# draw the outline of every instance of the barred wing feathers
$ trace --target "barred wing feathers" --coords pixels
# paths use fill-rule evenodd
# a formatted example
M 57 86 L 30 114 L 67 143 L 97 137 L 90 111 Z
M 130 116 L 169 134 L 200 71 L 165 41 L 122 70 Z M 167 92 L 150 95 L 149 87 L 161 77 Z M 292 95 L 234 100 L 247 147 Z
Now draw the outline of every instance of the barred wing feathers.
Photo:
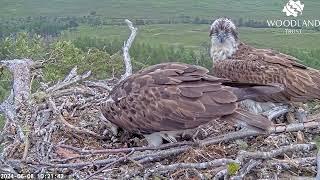
M 213 75 L 219 77 L 228 78 L 234 81 L 243 82 L 247 82 L 263 84 L 281 83 L 285 88 L 284 92 L 273 95 L 271 99 L 270 96 L 260 98 L 261 100 L 271 100 L 275 102 L 286 102 L 290 101 L 299 102 L 303 102 L 314 99 L 320 99 L 320 73 L 319 71 L 305 66 L 299 63 L 297 59 L 291 56 L 276 52 L 269 49 L 256 49 L 244 44 L 241 44 L 236 54 L 230 59 L 222 61 L 216 62 L 213 68 Z
M 115 103 L 111 104 L 106 104 L 101 107 L 103 113 L 105 117 L 115 124 L 130 131 L 146 134 L 163 131 L 176 131 L 195 128 L 212 120 L 222 121 L 231 119 L 236 120 L 238 115 L 233 113 L 238 111 L 236 102 L 242 98 L 237 96 L 246 96 L 250 92 L 254 97 L 259 96 L 263 93 L 275 91 L 279 92 L 281 88 L 270 86 L 261 86 L 260 88 L 265 90 L 248 91 L 252 85 L 248 85 L 232 84 L 229 80 L 208 75 L 208 70 L 204 68 L 196 66 L 178 63 L 165 63 L 152 66 L 137 73 L 131 76 L 117 86 L 111 93 Z M 271 122 L 260 115 L 258 119 L 255 115 L 256 120 L 247 119 L 247 124 L 263 129 L 266 129 L 271 126 Z M 228 117 L 233 114 L 234 117 Z M 241 85 L 241 88 L 236 87 Z

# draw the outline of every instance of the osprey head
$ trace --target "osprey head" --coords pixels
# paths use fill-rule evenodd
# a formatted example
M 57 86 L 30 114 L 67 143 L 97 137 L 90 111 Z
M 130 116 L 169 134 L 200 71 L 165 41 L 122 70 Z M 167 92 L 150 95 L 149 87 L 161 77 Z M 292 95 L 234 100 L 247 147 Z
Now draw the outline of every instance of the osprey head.
M 237 29 L 235 25 L 230 19 L 226 18 L 220 18 L 216 20 L 215 20 L 210 27 L 210 32 L 209 36 L 211 37 L 211 46 L 210 55 L 213 60 L 214 61 L 219 60 L 223 60 L 227 58 L 232 56 L 236 51 L 238 46 L 238 34 Z

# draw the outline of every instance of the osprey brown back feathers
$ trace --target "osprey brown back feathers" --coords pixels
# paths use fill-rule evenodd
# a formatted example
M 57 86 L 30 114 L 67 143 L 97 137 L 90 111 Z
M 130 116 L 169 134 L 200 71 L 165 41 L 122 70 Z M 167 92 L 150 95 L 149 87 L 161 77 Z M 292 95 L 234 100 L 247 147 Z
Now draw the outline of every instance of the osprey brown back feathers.
M 118 126 L 133 132 L 137 132 L 145 134 L 149 134 L 162 131 L 176 131 L 195 128 L 210 121 L 215 120 L 221 121 L 230 120 L 240 120 L 252 126 L 257 127 L 262 129 L 266 129 L 272 125 L 271 121 L 261 116 L 254 115 L 244 111 L 237 109 L 237 102 L 246 98 L 250 98 L 259 96 L 268 92 L 279 92 L 282 88 L 270 86 L 258 86 L 250 84 L 237 83 L 233 83 L 228 80 L 208 75 L 208 70 L 204 68 L 196 66 L 179 63 L 165 63 L 152 66 L 137 73 L 131 76 L 119 84 L 111 93 L 111 97 L 115 102 L 102 105 L 101 110 L 106 118 Z
M 320 99 L 320 73 L 319 71 L 305 66 L 299 63 L 297 59 L 291 56 L 276 52 L 269 49 L 256 49 L 242 43 L 238 47 L 238 49 L 232 57 L 225 60 L 218 61 L 214 63 L 213 71 L 213 75 L 223 78 L 228 78 L 235 81 L 242 82 L 247 82 L 264 84 L 277 83 L 284 85 L 285 90 L 272 96 L 264 97 L 257 99 L 262 101 L 285 102 L 291 101 L 294 102 L 303 102 L 314 99 Z

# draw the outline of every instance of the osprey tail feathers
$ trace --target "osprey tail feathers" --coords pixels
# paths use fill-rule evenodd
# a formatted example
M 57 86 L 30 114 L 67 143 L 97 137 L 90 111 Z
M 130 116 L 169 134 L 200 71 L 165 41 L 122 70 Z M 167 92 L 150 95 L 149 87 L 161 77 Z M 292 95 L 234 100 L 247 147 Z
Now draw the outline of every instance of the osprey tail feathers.
M 231 82 L 226 84 L 229 86 L 232 86 L 232 90 L 235 95 L 237 96 L 239 102 L 247 99 L 251 99 L 254 100 L 260 97 L 266 97 L 274 95 L 283 91 L 284 89 L 284 87 L 283 86 L 279 84 L 263 85 L 256 84 L 252 83 L 243 83 Z
M 259 130 L 267 131 L 272 129 L 274 126 L 273 122 L 267 118 L 261 115 L 257 115 L 241 109 L 237 109 L 233 114 L 225 116 L 224 119 L 225 120 L 230 120 L 250 128 L 256 128 Z

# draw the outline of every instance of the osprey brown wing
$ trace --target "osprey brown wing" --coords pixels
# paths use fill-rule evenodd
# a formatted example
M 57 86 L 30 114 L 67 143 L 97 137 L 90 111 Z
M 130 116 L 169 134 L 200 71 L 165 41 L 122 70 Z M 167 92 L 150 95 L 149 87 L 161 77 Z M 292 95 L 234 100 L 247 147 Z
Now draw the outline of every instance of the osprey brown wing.
M 104 116 L 115 124 L 130 131 L 139 132 L 145 134 L 162 131 L 175 131 L 195 128 L 199 126 L 215 119 L 220 120 L 225 117 L 236 112 L 238 99 L 237 94 L 242 94 L 238 89 L 222 84 L 230 81 L 228 80 L 207 75 L 207 69 L 191 65 L 175 63 L 168 63 L 152 66 L 130 77 L 117 86 L 112 93 L 112 97 L 115 101 L 115 103 L 101 107 Z M 266 119 L 261 117 L 260 123 L 253 122 L 252 125 L 264 129 L 270 126 L 270 122 Z M 250 126 L 250 118 L 248 123 Z
M 213 74 L 219 77 L 228 78 L 235 81 L 244 82 L 262 83 L 263 84 L 278 83 L 283 84 L 285 88 L 284 92 L 273 95 L 272 98 L 266 97 L 261 98 L 261 100 L 271 100 L 275 102 L 285 102 L 290 101 L 303 102 L 314 99 L 320 99 L 320 71 L 301 65 L 296 58 L 267 49 L 256 49 L 243 44 L 241 44 L 236 54 L 232 58 L 222 61 L 216 62 L 213 69 Z

